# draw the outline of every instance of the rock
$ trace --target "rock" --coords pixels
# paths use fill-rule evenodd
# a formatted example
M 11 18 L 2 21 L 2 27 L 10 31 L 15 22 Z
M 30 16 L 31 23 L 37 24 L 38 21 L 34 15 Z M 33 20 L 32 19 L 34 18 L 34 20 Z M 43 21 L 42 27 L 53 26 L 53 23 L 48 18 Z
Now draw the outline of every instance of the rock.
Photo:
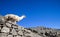
M 33 37 L 34 35 L 26 33 L 25 34 L 24 33 L 25 37 Z
M 6 21 L 5 20 L 3 16 L 0 16 L 0 24 L 2 24 Z
M 33 34 L 34 36 L 32 37 L 44 37 L 37 34 Z
M 11 32 L 13 36 L 14 35 L 17 35 L 17 33 L 15 29 L 13 28 Z
M 15 36 L 18 37 L 22 37 L 20 36 Z
M 0 33 L 0 37 L 7 37 L 7 34 L 5 33 Z
M 1 31 L 1 26 L 0 29 Z
M 25 32 L 30 34 L 32 32 L 30 30 L 24 29 Z
M 11 27 L 11 24 L 7 23 L 6 22 L 6 26 Z
M 13 37 L 13 35 L 9 35 L 6 37 Z
M 20 30 L 24 30 L 24 29 L 22 26 L 18 26 L 18 32 Z
M 23 35 L 23 33 L 21 30 L 19 31 L 18 32 L 19 35 Z
M 1 32 L 7 33 L 11 30 L 9 28 L 5 27 L 4 26 L 1 30 Z
M 18 29 L 18 26 L 16 25 L 12 25 L 12 28 Z

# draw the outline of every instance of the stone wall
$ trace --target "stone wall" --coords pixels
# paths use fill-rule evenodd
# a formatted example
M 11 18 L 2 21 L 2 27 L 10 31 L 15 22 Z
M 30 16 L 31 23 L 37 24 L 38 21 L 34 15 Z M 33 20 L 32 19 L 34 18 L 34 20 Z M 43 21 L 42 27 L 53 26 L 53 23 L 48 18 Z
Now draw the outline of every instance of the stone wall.
M 16 21 L 12 21 L 10 18 L 10 20 L 6 20 L 3 16 L 0 16 L 0 37 L 60 37 L 60 31 L 57 31 L 53 29 L 45 28 L 42 27 L 38 28 L 40 27 L 36 28 L 25 28 L 21 26 L 18 26 L 18 24 L 16 24 Z
M 32 31 L 25 29 L 24 27 L 18 26 L 16 23 L 9 21 L 2 20 L 5 18 L 1 17 L 0 18 L 0 37 L 41 37 L 41 36 L 35 33 L 31 32 Z

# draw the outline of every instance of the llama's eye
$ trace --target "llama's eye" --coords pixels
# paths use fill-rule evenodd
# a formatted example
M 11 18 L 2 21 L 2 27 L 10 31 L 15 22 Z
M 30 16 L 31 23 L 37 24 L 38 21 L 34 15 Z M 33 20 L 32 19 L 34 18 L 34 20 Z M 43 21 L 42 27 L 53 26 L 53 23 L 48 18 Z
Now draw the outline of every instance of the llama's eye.
M 9 18 L 12 19 L 14 18 Z

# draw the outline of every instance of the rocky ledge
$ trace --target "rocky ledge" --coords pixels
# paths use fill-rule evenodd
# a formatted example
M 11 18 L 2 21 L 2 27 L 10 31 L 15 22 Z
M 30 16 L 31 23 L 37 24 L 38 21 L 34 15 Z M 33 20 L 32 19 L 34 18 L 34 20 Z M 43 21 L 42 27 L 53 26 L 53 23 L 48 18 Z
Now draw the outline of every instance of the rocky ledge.
M 3 16 L 0 16 L 0 37 L 43 37 L 37 34 L 38 33 L 33 33 L 33 32 L 21 26 L 19 26 L 15 23 L 9 20 L 10 21 L 6 21 Z
M 29 28 L 25 28 L 21 26 L 18 26 L 18 24 L 16 24 L 16 22 L 11 21 L 11 19 L 6 21 L 4 17 L 2 16 L 0 16 L 0 37 L 60 37 L 60 30 L 48 28 L 41 27 Z

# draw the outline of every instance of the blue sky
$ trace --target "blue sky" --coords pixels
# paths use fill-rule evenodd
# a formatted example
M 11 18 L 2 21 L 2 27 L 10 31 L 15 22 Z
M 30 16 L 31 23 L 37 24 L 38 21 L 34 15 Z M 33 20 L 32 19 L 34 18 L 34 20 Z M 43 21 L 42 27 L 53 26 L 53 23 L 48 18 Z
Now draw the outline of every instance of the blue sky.
M 0 14 L 2 15 L 11 14 L 15 14 L 19 16 L 26 15 L 26 18 L 19 22 L 17 23 L 20 25 L 24 27 L 31 27 L 42 26 L 52 28 L 56 28 L 60 29 L 60 0 L 0 0 Z

